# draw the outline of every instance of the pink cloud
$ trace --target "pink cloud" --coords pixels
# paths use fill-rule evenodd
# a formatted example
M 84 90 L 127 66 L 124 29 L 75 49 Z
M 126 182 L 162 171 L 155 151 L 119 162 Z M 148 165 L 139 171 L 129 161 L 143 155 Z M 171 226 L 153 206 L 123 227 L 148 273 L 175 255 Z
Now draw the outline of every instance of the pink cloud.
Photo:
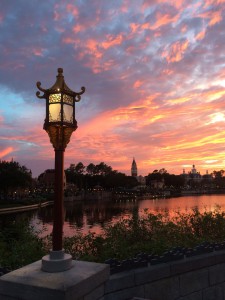
M 187 32 L 187 28 L 188 30 L 187 25 L 183 25 L 181 28 L 181 32 L 183 33 Z
M 158 12 L 156 16 L 156 20 L 154 24 L 152 25 L 148 23 L 144 23 L 141 27 L 143 28 L 141 29 L 148 29 L 155 30 L 162 26 L 164 26 L 178 21 L 179 17 L 179 14 L 175 15 L 176 16 L 172 16 L 169 14 L 163 14 L 160 12 Z
M 62 40 L 63 43 L 68 44 L 74 44 L 75 42 L 75 41 L 74 37 L 68 36 L 66 38 L 65 36 Z
M 206 32 L 205 28 L 204 30 L 203 30 L 200 32 L 195 36 L 196 40 L 200 40 L 204 39 Z
M 45 51 L 46 51 L 46 49 L 40 48 L 34 48 L 32 51 L 34 55 L 39 56 L 43 57 L 41 56 L 43 56 Z
M 123 13 L 127 13 L 129 9 L 130 5 L 130 1 L 128 0 L 124 0 L 124 2 L 123 0 L 120 8 L 120 11 Z
M 76 24 L 73 28 L 73 32 L 77 33 L 85 30 L 85 27 L 80 24 Z
M 101 58 L 102 56 L 102 52 L 99 51 L 99 44 L 97 40 L 92 39 L 88 39 L 86 43 L 86 49 L 92 53 L 93 53 L 96 58 Z
M 162 56 L 163 57 L 169 62 L 177 62 L 181 60 L 182 60 L 183 57 L 186 50 L 187 50 L 189 43 L 189 42 L 186 38 L 186 40 L 182 42 L 178 41 L 172 44 L 167 50 L 163 51 Z
M 123 41 L 123 38 L 121 34 L 120 34 L 116 36 L 108 35 L 107 34 L 106 41 L 102 42 L 101 45 L 104 49 L 107 49 L 112 47 L 116 45 L 120 45 Z
M 132 23 L 130 24 L 131 32 L 132 33 L 137 33 L 138 30 L 140 26 L 140 24 Z
M 142 87 L 143 81 L 138 80 L 134 82 L 136 83 L 132 84 L 134 85 L 132 86 L 136 89 L 140 87 L 141 85 Z
M 0 158 L 2 159 L 6 156 L 13 152 L 14 152 L 14 151 L 13 147 L 8 147 L 2 150 L 0 150 Z
M 225 0 L 205 0 L 204 7 L 207 7 L 213 5 L 218 5 L 224 3 L 225 3 Z
M 168 75 L 172 75 L 174 72 L 174 70 L 170 69 L 164 69 L 162 72 L 163 74 Z
M 59 21 L 60 19 L 60 13 L 58 12 L 59 6 L 58 4 L 55 4 L 54 9 L 54 19 L 55 21 Z
M 222 16 L 221 11 L 208 11 L 206 12 L 205 12 L 201 14 L 199 14 L 200 17 L 204 19 L 209 19 L 209 26 L 212 26 L 218 23 L 222 20 Z
M 67 4 L 66 9 L 68 13 L 70 13 L 75 17 L 79 16 L 79 11 L 77 7 L 73 4 Z

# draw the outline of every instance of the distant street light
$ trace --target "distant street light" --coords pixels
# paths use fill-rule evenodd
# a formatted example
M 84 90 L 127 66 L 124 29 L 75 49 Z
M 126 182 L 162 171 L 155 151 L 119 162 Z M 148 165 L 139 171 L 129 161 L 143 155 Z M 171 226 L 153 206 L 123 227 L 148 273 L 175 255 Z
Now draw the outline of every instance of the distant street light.
M 55 151 L 55 185 L 54 210 L 52 240 L 52 250 L 49 255 L 44 256 L 42 259 L 42 270 L 49 272 L 58 272 L 66 270 L 70 268 L 72 264 L 72 258 L 69 254 L 65 254 L 63 248 L 63 238 L 64 206 L 63 202 L 64 194 L 64 152 L 72 134 L 77 128 L 77 122 L 75 119 L 75 102 L 80 102 L 81 96 L 85 91 L 84 87 L 81 88 L 81 92 L 78 93 L 71 90 L 65 83 L 62 68 L 58 68 L 58 75 L 55 83 L 50 89 L 43 89 L 40 82 L 37 82 L 37 88 L 44 94 L 41 96 L 38 90 L 36 94 L 38 98 L 42 99 L 42 98 L 46 99 L 46 116 L 43 128 L 48 134 L 51 142 Z

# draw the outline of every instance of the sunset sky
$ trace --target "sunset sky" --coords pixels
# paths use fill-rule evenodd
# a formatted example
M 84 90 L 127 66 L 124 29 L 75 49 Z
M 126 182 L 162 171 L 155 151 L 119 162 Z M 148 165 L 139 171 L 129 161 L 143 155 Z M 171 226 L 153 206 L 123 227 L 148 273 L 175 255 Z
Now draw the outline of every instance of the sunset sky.
M 41 81 L 43 88 L 50 88 L 55 82 L 58 67 L 62 67 L 64 71 L 65 81 L 72 90 L 79 92 L 82 85 L 87 88 L 80 102 L 76 104 L 76 118 L 79 127 L 73 134 L 65 153 L 65 168 L 74 163 L 83 162 L 85 166 L 92 162 L 97 164 L 103 161 L 115 170 L 129 174 L 133 157 L 136 159 L 139 175 L 145 175 L 163 167 L 170 173 L 181 174 L 184 167 L 187 173 L 194 163 L 202 175 L 215 170 L 225 169 L 225 0 L 204 0 L 200 1 L 184 0 L 69 0 L 53 1 L 1 0 L 0 19 L 0 160 L 14 160 L 32 170 L 34 178 L 46 169 L 54 167 L 54 151 L 47 134 L 43 129 L 45 114 L 45 100 L 36 98 L 36 82 Z

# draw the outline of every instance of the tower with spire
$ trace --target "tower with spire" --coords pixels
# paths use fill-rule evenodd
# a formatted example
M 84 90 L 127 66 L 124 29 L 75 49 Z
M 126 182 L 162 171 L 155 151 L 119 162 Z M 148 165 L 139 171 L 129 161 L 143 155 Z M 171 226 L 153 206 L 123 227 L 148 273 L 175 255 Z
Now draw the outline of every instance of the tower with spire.
M 132 162 L 131 169 L 131 176 L 136 177 L 137 177 L 137 165 L 134 157 Z

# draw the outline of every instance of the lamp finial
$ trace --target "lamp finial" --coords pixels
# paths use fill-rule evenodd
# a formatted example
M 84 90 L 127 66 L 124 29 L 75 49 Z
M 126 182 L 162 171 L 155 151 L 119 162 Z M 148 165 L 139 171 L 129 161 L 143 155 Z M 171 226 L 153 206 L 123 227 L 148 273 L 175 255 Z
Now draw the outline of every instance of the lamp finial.
M 63 68 L 58 68 L 58 73 L 60 74 L 61 73 L 62 75 L 63 71 Z

